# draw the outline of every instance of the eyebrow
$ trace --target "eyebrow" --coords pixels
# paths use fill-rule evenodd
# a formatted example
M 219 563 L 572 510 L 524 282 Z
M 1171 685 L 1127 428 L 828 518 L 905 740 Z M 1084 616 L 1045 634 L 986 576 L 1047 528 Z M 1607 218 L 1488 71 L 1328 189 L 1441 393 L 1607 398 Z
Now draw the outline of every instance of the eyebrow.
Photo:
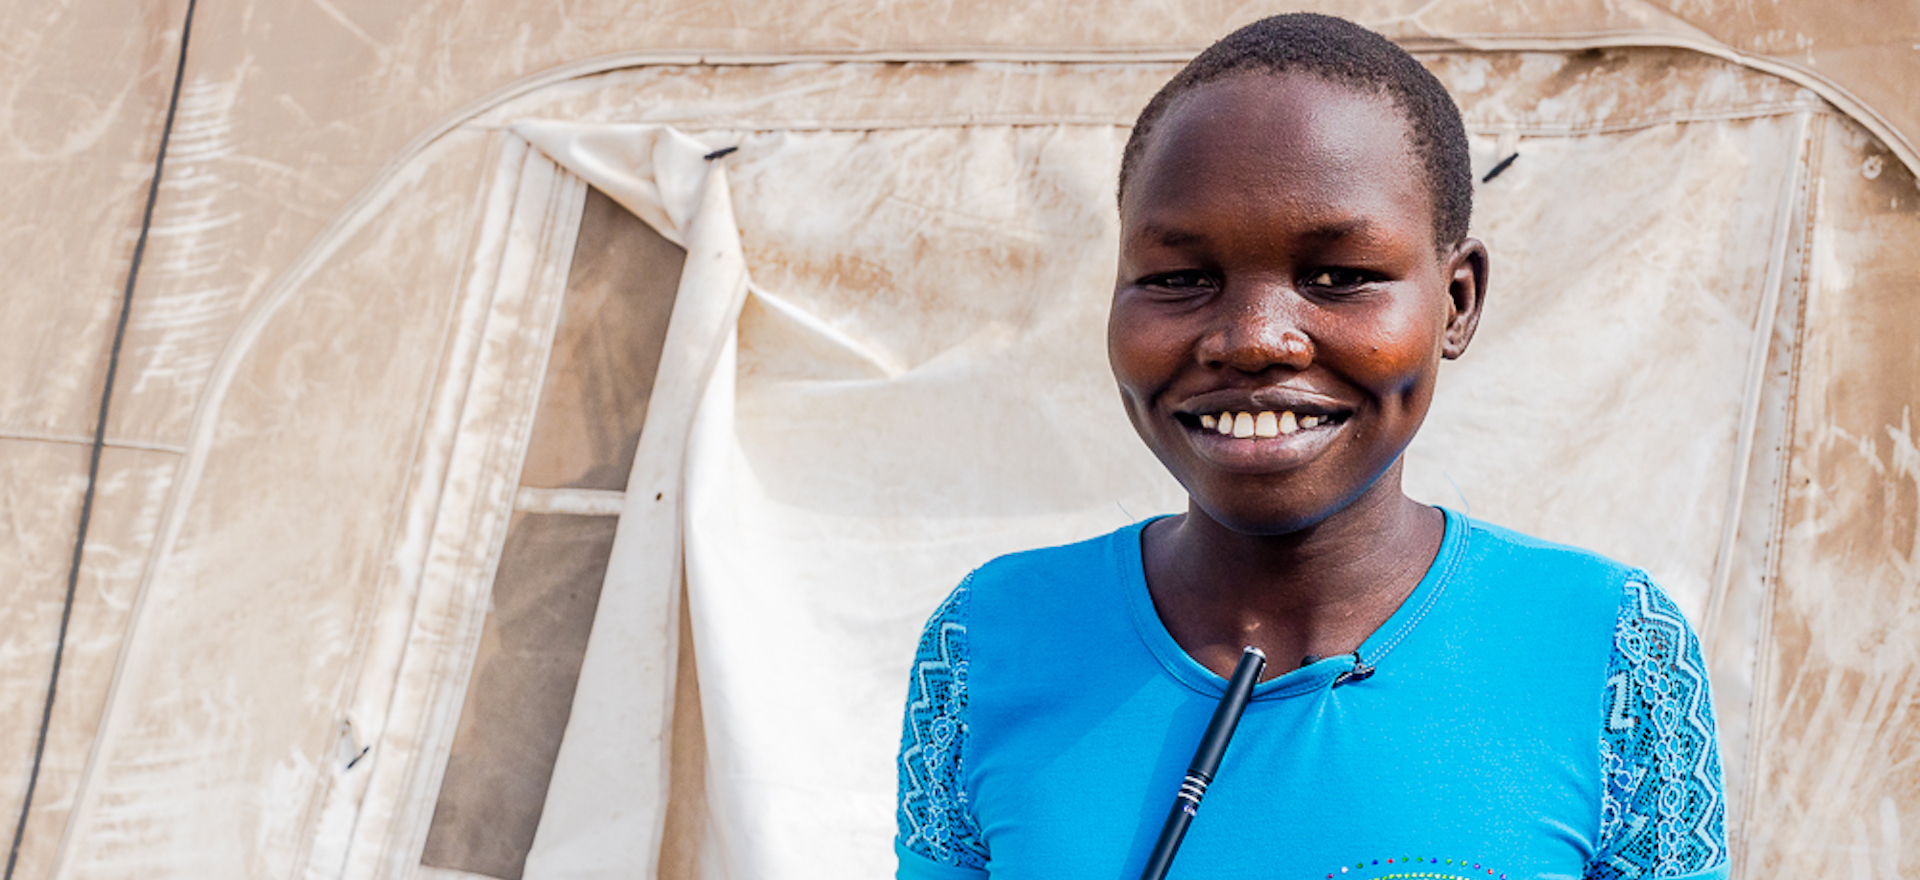
M 1366 218 L 1355 218 L 1348 220 L 1324 223 L 1304 232 L 1305 237 L 1327 240 L 1334 240 L 1361 235 L 1372 231 L 1375 224 Z
M 1326 222 L 1299 233 L 1300 237 L 1323 241 L 1333 241 L 1366 235 L 1374 230 L 1376 224 L 1363 216 L 1350 219 Z M 1148 225 L 1138 232 L 1139 237 L 1159 246 L 1177 247 L 1204 242 L 1204 236 L 1176 227 L 1156 225 Z
M 1178 228 L 1154 225 L 1150 225 L 1144 228 L 1138 233 L 1139 237 L 1153 244 L 1166 247 L 1178 247 L 1204 241 L 1204 237 Z

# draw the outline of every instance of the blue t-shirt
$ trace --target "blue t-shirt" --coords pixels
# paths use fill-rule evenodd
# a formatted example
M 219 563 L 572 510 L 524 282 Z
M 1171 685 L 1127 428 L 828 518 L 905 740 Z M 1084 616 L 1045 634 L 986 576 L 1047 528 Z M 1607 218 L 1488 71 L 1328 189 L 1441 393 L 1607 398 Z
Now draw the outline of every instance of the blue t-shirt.
M 1396 612 L 1352 655 L 1324 659 L 1259 684 L 1172 868 L 1171 878 L 1410 880 L 1727 876 L 1722 789 L 1707 681 L 1696 638 L 1672 602 L 1643 574 L 1589 553 L 1539 541 L 1448 512 L 1442 545 L 1428 573 Z M 1225 682 L 1184 653 L 1161 624 L 1146 589 L 1140 550 L 1142 523 L 1084 543 L 1002 557 L 971 574 L 934 614 L 922 637 L 910 690 L 900 763 L 899 854 L 901 878 L 1137 878 Z

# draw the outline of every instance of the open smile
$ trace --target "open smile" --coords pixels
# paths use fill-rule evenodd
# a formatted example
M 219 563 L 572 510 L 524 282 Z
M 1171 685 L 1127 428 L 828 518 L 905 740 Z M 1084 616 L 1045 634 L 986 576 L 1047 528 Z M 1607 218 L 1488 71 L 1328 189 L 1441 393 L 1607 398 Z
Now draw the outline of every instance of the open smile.
M 1346 420 L 1347 415 L 1343 413 L 1297 413 L 1294 409 L 1242 411 L 1224 410 L 1217 413 L 1189 414 L 1176 414 L 1176 418 L 1188 427 L 1238 439 L 1283 437 L 1324 427 L 1332 427 Z
M 1190 430 L 1241 440 L 1285 438 L 1306 432 L 1325 431 L 1345 423 L 1354 413 L 1353 407 L 1337 397 L 1314 390 L 1283 385 L 1249 390 L 1222 389 L 1197 395 L 1181 401 L 1172 407 L 1174 418 Z
M 1172 415 L 1190 440 L 1190 447 L 1204 459 L 1231 472 L 1257 473 L 1293 469 L 1320 457 L 1335 441 L 1354 414 L 1352 410 L 1337 409 L 1317 403 L 1297 402 L 1291 407 L 1256 408 L 1261 403 L 1247 400 L 1243 408 L 1224 405 L 1217 411 L 1178 411 Z

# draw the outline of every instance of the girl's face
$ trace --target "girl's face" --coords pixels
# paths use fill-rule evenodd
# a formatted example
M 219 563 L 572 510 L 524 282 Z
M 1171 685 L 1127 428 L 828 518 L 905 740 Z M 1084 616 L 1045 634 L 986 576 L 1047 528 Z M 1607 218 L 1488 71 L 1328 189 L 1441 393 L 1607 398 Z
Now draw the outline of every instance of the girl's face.
M 1410 148 L 1406 120 L 1388 98 L 1365 95 L 1305 74 L 1246 74 L 1204 85 L 1175 100 L 1153 131 L 1122 198 L 1118 277 L 1109 326 L 1110 359 L 1127 410 L 1141 437 L 1192 496 L 1193 511 L 1241 533 L 1284 534 L 1318 524 L 1372 493 L 1399 495 L 1399 459 L 1429 409 L 1439 361 L 1460 355 L 1472 335 L 1486 281 L 1485 249 L 1472 239 L 1439 253 L 1426 171 Z

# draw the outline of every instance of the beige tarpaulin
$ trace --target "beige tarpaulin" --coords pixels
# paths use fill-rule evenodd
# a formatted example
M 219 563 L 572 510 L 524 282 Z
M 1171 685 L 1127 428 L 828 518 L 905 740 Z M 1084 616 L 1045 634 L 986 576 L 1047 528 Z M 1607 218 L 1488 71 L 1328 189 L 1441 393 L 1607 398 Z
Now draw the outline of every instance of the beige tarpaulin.
M 1080 17 L 1023 8 L 948 16 L 892 5 L 852 18 L 788 9 L 578 7 L 533 20 L 479 3 L 454 12 L 355 5 L 201 7 L 92 491 L 88 447 L 185 7 L 154 3 L 141 23 L 90 6 L 19 26 L 6 198 L 12 223 L 0 418 L 7 542 L 1 793 L 14 805 L 36 780 L 15 876 L 434 876 L 482 867 L 453 845 L 427 851 L 448 764 L 488 625 L 489 590 L 520 526 L 634 510 L 632 433 L 617 482 L 540 482 L 541 429 L 592 253 L 595 184 L 674 240 L 708 163 L 683 154 L 670 175 L 597 146 L 570 153 L 528 127 L 538 119 L 602 127 L 572 142 L 629 143 L 624 124 L 669 124 L 706 147 L 741 146 L 722 161 L 752 292 L 703 400 L 684 497 L 690 608 L 706 754 L 704 786 L 671 785 L 664 861 L 676 873 L 698 854 L 709 876 L 867 875 L 882 870 L 898 699 L 913 628 L 957 574 L 994 552 L 1104 529 L 1176 501 L 1110 399 L 1097 332 L 1111 269 L 1111 175 L 1124 123 L 1176 60 L 1251 12 L 1135 5 Z M 1523 157 L 1481 191 L 1479 227 L 1496 256 L 1488 325 L 1454 370 L 1412 464 L 1422 496 L 1651 566 L 1711 637 L 1744 876 L 1898 876 L 1920 843 L 1920 783 L 1911 760 L 1920 467 L 1911 425 L 1920 365 L 1911 138 L 1914 14 L 1859 4 L 1803 21 L 1772 4 L 1701 13 L 1642 6 L 1349 8 L 1420 47 L 1466 105 L 1481 167 L 1517 150 Z M 537 849 L 638 877 L 653 869 L 591 843 L 595 810 L 661 809 L 648 793 L 566 781 L 572 727 L 558 743 L 551 803 L 584 805 L 582 823 L 539 833 Z M 45 751 L 35 752 L 79 510 L 90 496 L 90 521 Z M 653 620 L 655 662 L 639 697 L 666 706 L 673 621 Z M 104 33 L 125 44 L 104 77 L 57 60 Z M 921 63 L 779 57 L 784 52 L 878 53 Z M 655 182 L 660 214 L 603 169 Z M 1582 46 L 1686 44 L 1748 65 L 1681 50 L 1583 50 Z M 678 573 L 666 566 L 651 607 L 672 608 Z M 666 754 L 665 730 L 634 731 L 636 750 Z M 587 639 L 582 696 L 598 693 L 594 640 Z

